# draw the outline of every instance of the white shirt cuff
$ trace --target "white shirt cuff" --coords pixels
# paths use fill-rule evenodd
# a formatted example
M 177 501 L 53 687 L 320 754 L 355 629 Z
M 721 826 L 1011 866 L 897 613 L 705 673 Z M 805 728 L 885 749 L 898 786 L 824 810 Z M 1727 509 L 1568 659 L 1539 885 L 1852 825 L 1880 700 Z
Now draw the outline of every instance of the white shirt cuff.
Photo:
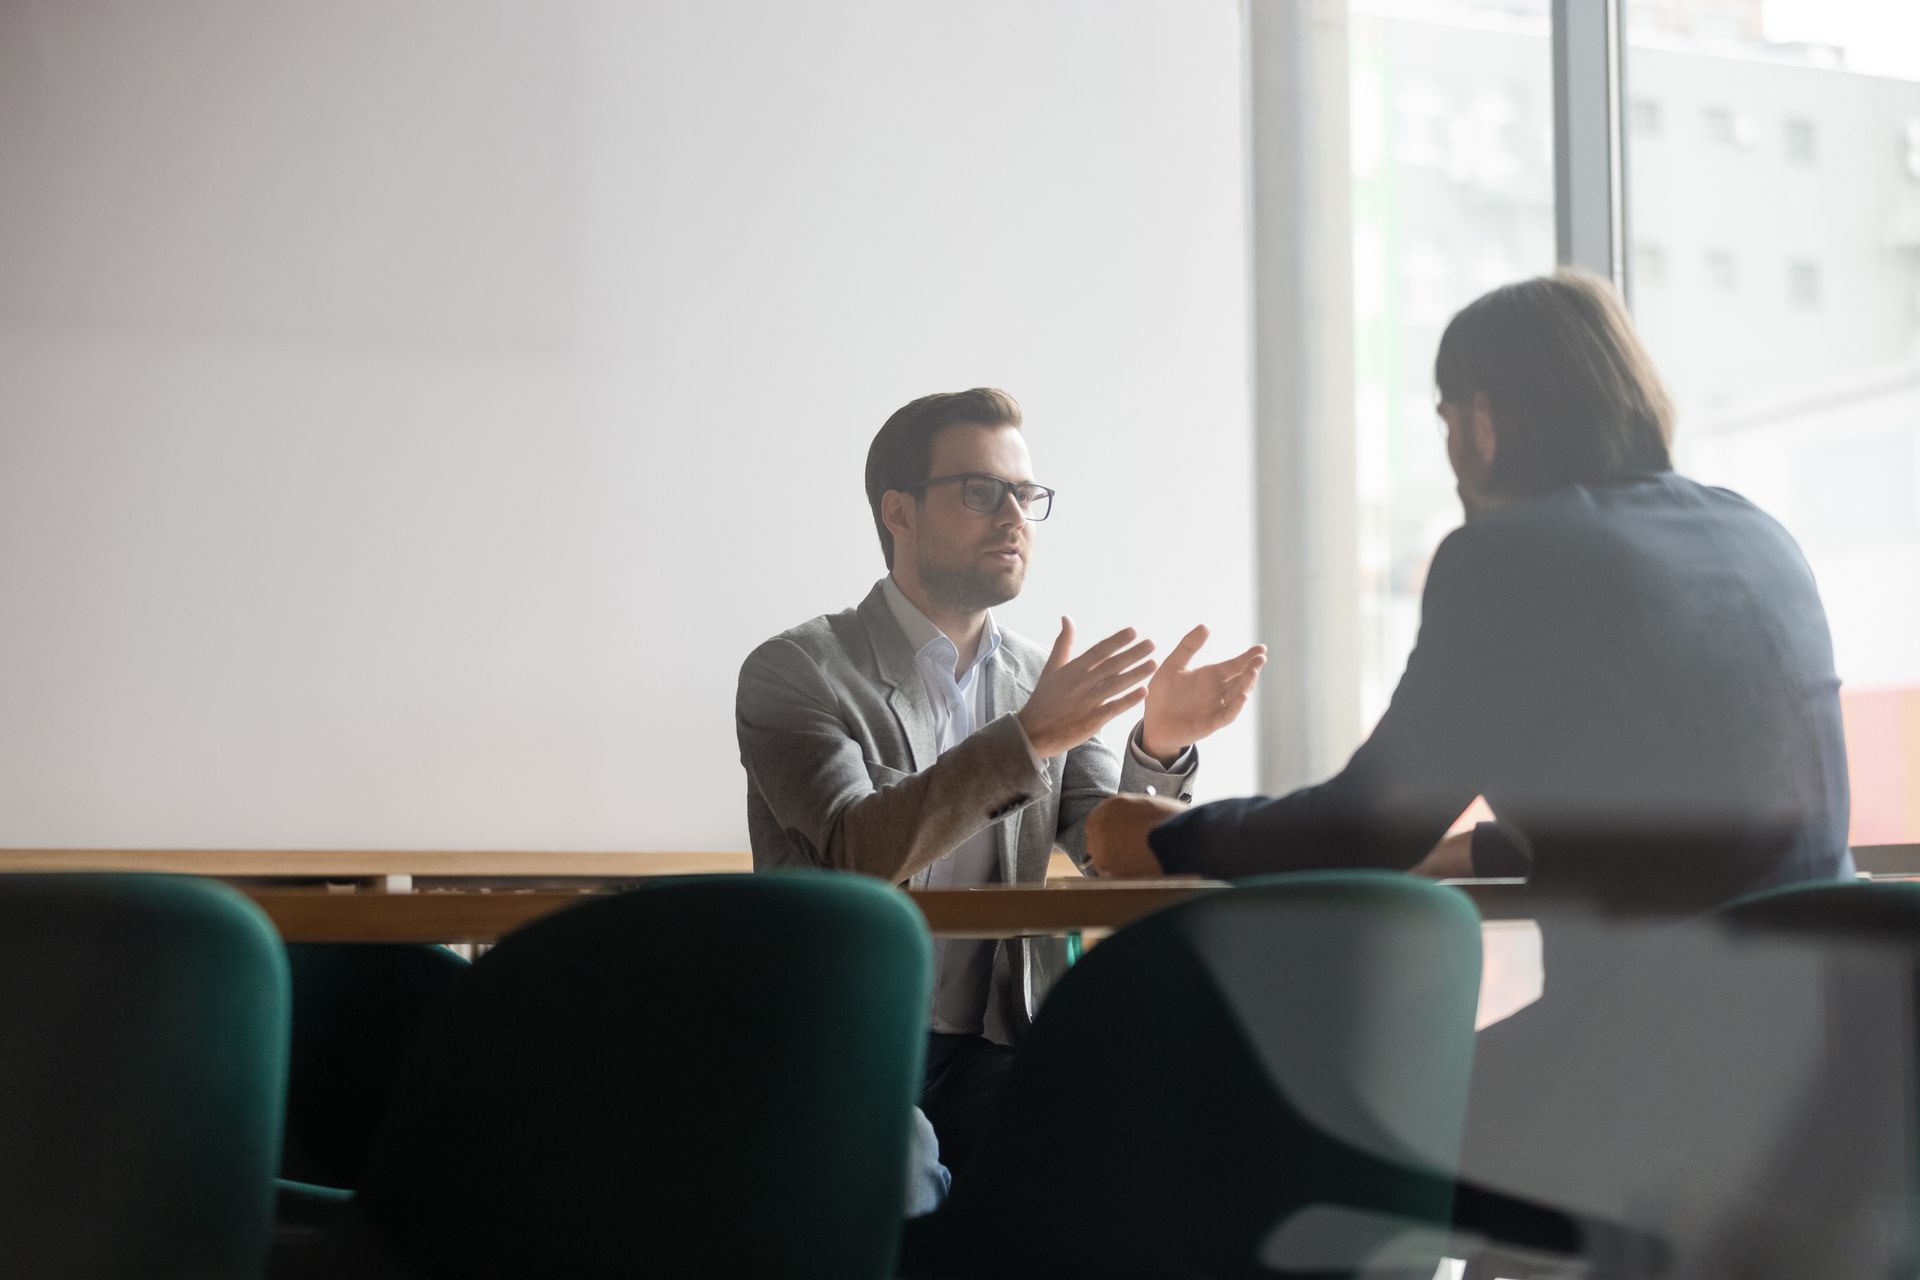
M 1196 760 L 1196 751 L 1194 746 L 1188 744 L 1170 764 L 1164 764 L 1145 751 L 1141 743 L 1142 726 L 1137 725 L 1127 738 L 1128 749 L 1134 762 L 1143 768 L 1174 775 L 1183 775 L 1192 771 Z
M 1049 775 L 1049 771 L 1046 761 L 1039 757 L 1018 718 L 1014 716 L 1015 723 L 1034 769 L 1038 774 Z

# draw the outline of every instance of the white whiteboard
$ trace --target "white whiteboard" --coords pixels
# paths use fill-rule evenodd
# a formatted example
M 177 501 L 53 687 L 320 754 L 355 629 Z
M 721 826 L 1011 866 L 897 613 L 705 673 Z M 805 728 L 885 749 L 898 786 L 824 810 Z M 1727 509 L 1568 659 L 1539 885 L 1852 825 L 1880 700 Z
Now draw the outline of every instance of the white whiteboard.
M 1253 639 L 1245 192 L 1238 8 L 1231 0 L 749 3 L 103 3 L 0 6 L 0 845 L 724 849 L 746 842 L 731 700 L 739 659 L 768 633 L 857 601 L 882 570 L 859 480 L 867 441 L 892 408 L 926 391 L 995 383 L 1022 399 L 1038 476 L 1063 494 L 1007 625 L 1042 638 L 1065 610 L 1089 637 L 1131 622 L 1170 644 L 1194 620 L 1213 624 L 1222 654 Z M 1202 796 L 1251 789 L 1252 717 L 1211 745 Z

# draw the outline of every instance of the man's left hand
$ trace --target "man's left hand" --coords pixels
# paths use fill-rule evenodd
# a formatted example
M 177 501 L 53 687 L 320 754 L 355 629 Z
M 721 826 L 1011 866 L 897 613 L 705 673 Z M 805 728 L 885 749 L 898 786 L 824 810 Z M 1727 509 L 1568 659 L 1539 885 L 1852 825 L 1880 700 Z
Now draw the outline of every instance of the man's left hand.
M 1267 658 L 1265 645 L 1256 645 L 1232 659 L 1191 669 L 1188 664 L 1208 638 L 1208 629 L 1202 624 L 1188 633 L 1164 661 L 1148 685 L 1140 741 L 1143 751 L 1164 763 L 1173 762 L 1186 748 L 1233 722 L 1246 704 Z
M 1127 794 L 1110 797 L 1095 808 L 1086 819 L 1087 848 L 1096 871 L 1102 878 L 1127 878 L 1156 877 L 1165 873 L 1147 841 L 1148 833 L 1163 822 L 1186 811 L 1185 806 L 1169 798 Z

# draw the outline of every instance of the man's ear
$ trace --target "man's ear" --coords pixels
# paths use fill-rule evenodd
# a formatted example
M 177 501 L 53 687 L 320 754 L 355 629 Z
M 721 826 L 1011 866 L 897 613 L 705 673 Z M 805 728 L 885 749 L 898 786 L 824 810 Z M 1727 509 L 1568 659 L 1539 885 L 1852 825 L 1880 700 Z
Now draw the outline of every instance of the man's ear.
M 1483 465 L 1491 465 L 1497 452 L 1497 437 L 1488 399 L 1484 393 L 1476 392 L 1473 397 L 1470 418 L 1470 439 L 1475 455 Z
M 882 493 L 881 516 L 883 522 L 898 544 L 905 537 L 910 537 L 914 528 L 914 517 L 918 514 L 911 494 L 901 490 L 889 490 Z

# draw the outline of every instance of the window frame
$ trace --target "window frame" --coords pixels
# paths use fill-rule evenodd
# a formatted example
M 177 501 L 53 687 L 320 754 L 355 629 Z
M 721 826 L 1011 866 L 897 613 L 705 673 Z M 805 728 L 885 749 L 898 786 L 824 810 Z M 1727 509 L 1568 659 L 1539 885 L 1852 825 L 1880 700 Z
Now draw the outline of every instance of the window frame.
M 1366 731 L 1360 716 L 1357 460 L 1354 449 L 1353 254 L 1348 108 L 1350 0 L 1288 0 L 1241 6 L 1250 242 L 1249 334 L 1253 385 L 1253 480 L 1265 500 L 1257 504 L 1255 615 L 1271 657 L 1257 712 L 1257 775 L 1263 790 L 1278 794 L 1336 772 Z M 1556 262 L 1586 268 L 1613 282 L 1631 307 L 1626 191 L 1627 93 L 1624 35 L 1626 0 L 1552 0 L 1549 14 L 1553 92 Z M 1326 428 L 1331 421 L 1347 423 L 1344 440 Z
M 1557 258 L 1560 264 L 1584 268 L 1611 280 L 1631 307 L 1631 275 L 1626 248 L 1630 241 L 1628 233 L 1626 105 L 1629 101 L 1624 52 L 1626 0 L 1553 0 L 1551 20 L 1552 68 L 1555 108 L 1555 203 Z

